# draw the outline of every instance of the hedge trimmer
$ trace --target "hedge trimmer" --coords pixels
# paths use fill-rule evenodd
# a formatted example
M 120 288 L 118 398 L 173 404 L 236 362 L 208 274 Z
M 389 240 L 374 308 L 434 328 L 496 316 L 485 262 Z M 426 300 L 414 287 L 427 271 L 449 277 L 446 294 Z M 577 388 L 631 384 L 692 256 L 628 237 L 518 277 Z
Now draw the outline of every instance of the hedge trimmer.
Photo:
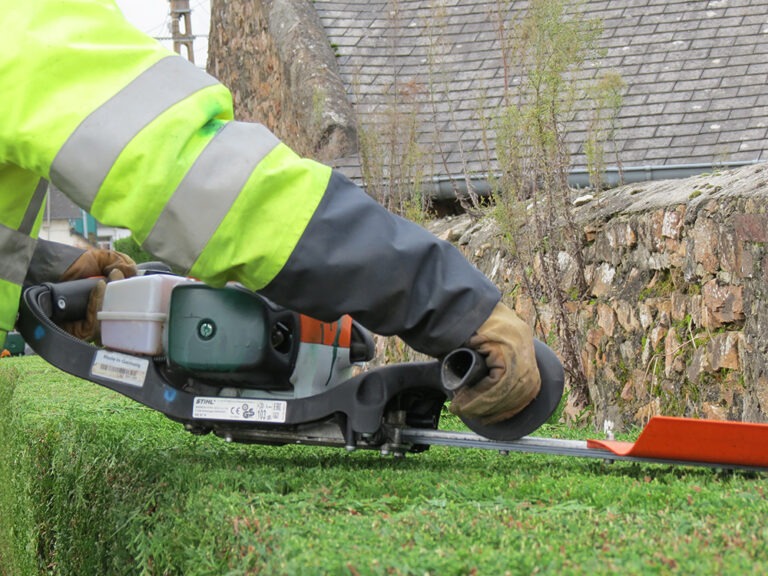
M 34 286 L 24 290 L 17 327 L 32 349 L 55 367 L 124 395 L 179 422 L 192 434 L 213 433 L 227 441 L 273 445 L 301 444 L 372 450 L 398 457 L 436 445 L 564 455 L 615 460 L 692 464 L 724 468 L 768 469 L 768 425 L 653 418 L 636 443 L 561 440 L 530 436 L 553 415 L 563 395 L 564 373 L 558 358 L 543 342 L 534 342 L 542 383 L 541 391 L 531 404 L 510 420 L 488 425 L 474 419 L 461 419 L 472 432 L 454 432 L 438 429 L 442 406 L 463 386 L 472 386 L 486 373 L 482 356 L 467 348 L 459 348 L 438 361 L 405 363 L 368 369 L 364 365 L 374 357 L 371 334 L 346 315 L 334 323 L 321 322 L 285 309 L 238 285 L 216 288 L 166 273 L 147 271 L 141 276 L 109 283 L 101 318 L 103 346 L 96 346 L 73 337 L 58 326 L 83 317 L 94 279 Z

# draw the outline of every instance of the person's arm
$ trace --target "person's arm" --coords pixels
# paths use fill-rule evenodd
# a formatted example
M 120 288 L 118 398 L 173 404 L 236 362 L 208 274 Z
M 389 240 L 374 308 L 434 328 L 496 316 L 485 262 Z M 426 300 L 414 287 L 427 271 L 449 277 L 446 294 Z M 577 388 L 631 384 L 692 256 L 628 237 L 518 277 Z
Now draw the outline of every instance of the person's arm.
M 345 312 L 376 333 L 399 336 L 414 349 L 437 357 L 465 343 L 490 314 L 500 299 L 499 290 L 452 245 L 437 238 L 420 226 L 390 213 L 344 176 L 334 171 L 323 197 L 286 264 L 262 292 L 273 300 L 287 302 L 301 310 L 310 311 L 321 319 L 332 319 Z

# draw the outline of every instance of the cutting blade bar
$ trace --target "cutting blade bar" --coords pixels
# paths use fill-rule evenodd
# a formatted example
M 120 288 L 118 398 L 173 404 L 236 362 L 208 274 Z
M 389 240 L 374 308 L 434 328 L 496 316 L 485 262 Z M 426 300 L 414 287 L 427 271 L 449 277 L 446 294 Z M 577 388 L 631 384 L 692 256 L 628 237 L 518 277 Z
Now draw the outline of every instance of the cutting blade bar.
M 660 458 L 641 457 L 616 454 L 606 449 L 589 447 L 586 441 L 527 436 L 513 441 L 496 441 L 468 432 L 457 432 L 411 428 L 404 428 L 401 434 L 402 441 L 415 444 L 493 450 L 503 453 L 513 452 L 532 453 L 602 459 L 609 462 L 618 461 L 709 467 L 719 469 L 735 469 L 755 471 L 768 471 L 768 467 L 735 464 Z

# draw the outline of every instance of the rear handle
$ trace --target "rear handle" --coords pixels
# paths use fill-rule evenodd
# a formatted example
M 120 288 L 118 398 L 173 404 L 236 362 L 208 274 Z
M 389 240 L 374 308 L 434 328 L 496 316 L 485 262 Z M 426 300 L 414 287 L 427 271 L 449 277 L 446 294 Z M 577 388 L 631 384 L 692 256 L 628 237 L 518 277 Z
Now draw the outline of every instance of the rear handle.
M 57 324 L 81 320 L 86 317 L 90 294 L 99 281 L 104 280 L 100 277 L 93 277 L 84 279 L 58 283 L 48 283 L 44 284 L 50 291 L 50 310 L 44 310 L 47 316 Z

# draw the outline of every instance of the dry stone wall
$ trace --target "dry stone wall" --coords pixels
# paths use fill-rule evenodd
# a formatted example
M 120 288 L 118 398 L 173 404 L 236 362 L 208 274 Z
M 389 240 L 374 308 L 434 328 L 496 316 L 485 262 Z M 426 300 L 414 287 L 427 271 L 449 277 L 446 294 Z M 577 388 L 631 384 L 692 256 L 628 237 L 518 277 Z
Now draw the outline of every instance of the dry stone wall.
M 768 420 L 768 168 L 764 164 L 686 179 L 626 186 L 601 193 L 594 201 L 575 209 L 586 246 L 586 276 L 590 287 L 588 296 L 567 302 L 570 317 L 576 326 L 589 392 L 589 408 L 597 424 L 621 429 L 644 424 L 651 416 L 659 414 L 761 422 Z M 552 333 L 550 304 L 535 300 L 519 290 L 518 270 L 492 220 L 473 222 L 466 216 L 433 223 L 433 231 L 460 244 L 468 256 L 505 292 L 505 298 L 545 339 Z M 563 252 L 558 259 L 563 287 L 569 294 L 575 260 Z M 569 414 L 577 415 L 584 406 L 569 406 Z

